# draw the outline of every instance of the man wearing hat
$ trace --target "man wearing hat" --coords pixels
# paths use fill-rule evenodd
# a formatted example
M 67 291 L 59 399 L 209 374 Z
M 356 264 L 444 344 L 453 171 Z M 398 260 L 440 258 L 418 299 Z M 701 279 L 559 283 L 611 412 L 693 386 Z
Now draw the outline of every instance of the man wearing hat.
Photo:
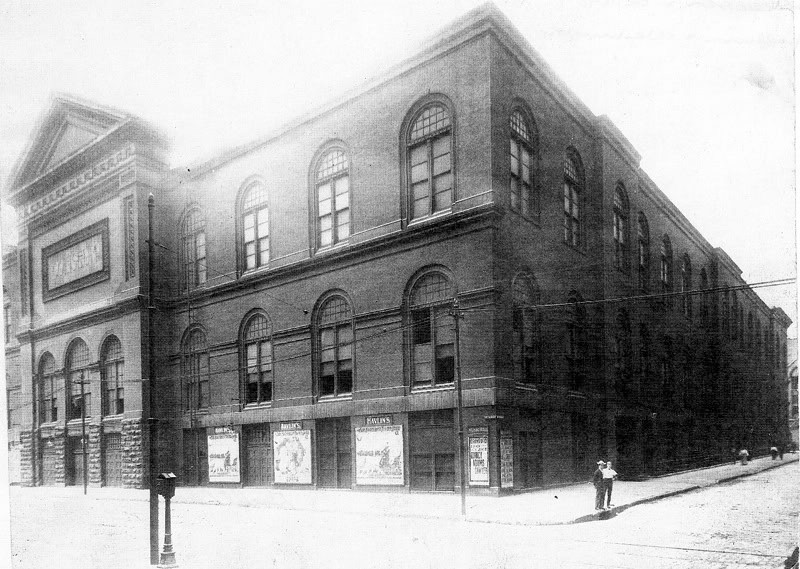
M 592 482 L 596 490 L 595 507 L 596 510 L 602 510 L 603 506 L 605 491 L 603 483 L 603 473 L 602 471 L 605 466 L 605 462 L 600 459 L 597 463 L 597 468 L 594 473 Z

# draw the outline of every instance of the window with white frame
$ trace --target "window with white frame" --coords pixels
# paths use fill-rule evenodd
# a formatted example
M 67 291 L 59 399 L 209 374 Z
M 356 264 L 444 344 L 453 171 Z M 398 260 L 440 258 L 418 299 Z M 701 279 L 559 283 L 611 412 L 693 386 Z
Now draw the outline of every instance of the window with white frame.
M 317 246 L 321 248 L 331 246 L 346 240 L 350 236 L 351 230 L 350 205 L 350 169 L 347 154 L 343 149 L 335 148 L 324 154 L 317 164 L 315 172 L 315 182 L 317 202 Z
M 206 408 L 210 405 L 209 378 L 209 357 L 205 332 L 198 328 L 191 330 L 185 339 L 182 350 L 182 364 L 184 380 L 184 411 L 190 411 Z
M 452 284 L 446 275 L 436 270 L 422 275 L 414 284 L 410 297 L 412 384 L 417 387 L 447 384 L 454 382 L 454 338 L 453 321 L 450 312 L 454 297 Z
M 270 259 L 269 224 L 269 213 L 267 192 L 263 185 L 256 182 L 247 187 L 242 197 L 241 204 L 241 215 L 243 263 L 245 271 L 267 266 Z
M 120 341 L 113 335 L 105 341 L 102 352 L 101 361 L 103 404 L 103 415 L 116 415 L 124 413 L 124 363 Z
M 245 404 L 255 404 L 271 402 L 273 398 L 273 356 L 271 327 L 265 315 L 257 313 L 249 318 L 245 326 L 242 341 L 242 352 L 244 361 L 245 379 Z
M 510 149 L 509 153 L 510 167 L 510 202 L 511 210 L 521 213 L 524 217 L 534 217 L 538 215 L 539 209 L 539 201 L 534 178 L 535 145 L 536 143 L 535 130 L 530 127 L 528 121 L 522 111 L 516 110 L 511 113 L 510 120 Z
M 59 390 L 54 357 L 49 353 L 45 353 L 40 359 L 38 370 L 38 380 L 37 384 L 38 390 L 37 396 L 38 408 L 38 420 L 39 424 L 58 421 L 58 394 Z
M 453 201 L 454 178 L 453 173 L 453 161 L 452 126 L 450 114 L 445 106 L 439 102 L 423 107 L 415 116 L 409 129 L 406 143 L 407 148 L 410 218 L 416 219 L 450 209 Z
M 320 397 L 334 397 L 351 394 L 353 390 L 353 317 L 349 302 L 342 295 L 334 295 L 324 301 L 319 309 L 317 317 L 317 327 L 319 354 L 318 383 L 318 393 Z
M 583 176 L 582 169 L 576 156 L 569 154 L 565 157 L 564 164 L 563 197 L 564 201 L 564 242 L 576 248 L 583 246 L 583 239 L 581 223 L 582 210 Z
M 89 375 L 90 355 L 86 343 L 80 339 L 76 339 L 71 343 L 67 352 L 65 370 L 67 378 L 67 391 L 69 395 L 68 408 L 68 420 L 91 416 L 91 399 Z
M 184 216 L 182 231 L 184 273 L 183 278 L 184 290 L 190 290 L 205 283 L 207 279 L 206 244 L 205 219 L 199 208 L 193 208 Z
M 628 272 L 629 246 L 629 238 L 628 234 L 629 222 L 629 204 L 626 192 L 623 185 L 619 184 L 615 190 L 613 210 L 613 234 L 615 249 L 615 263 L 617 269 L 624 272 Z

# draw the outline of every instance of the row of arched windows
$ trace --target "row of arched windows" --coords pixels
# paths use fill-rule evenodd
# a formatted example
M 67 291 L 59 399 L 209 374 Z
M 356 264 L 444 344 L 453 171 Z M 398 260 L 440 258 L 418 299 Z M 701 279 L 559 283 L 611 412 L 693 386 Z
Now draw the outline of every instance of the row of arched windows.
M 57 370 L 55 358 L 50 352 L 43 353 L 39 359 L 35 399 L 37 406 L 37 418 L 39 424 L 58 421 L 61 412 L 65 413 L 66 420 L 79 419 L 84 416 L 88 417 L 92 416 L 90 371 L 93 367 L 88 346 L 82 339 L 78 338 L 70 343 L 65 354 L 63 370 Z M 106 338 L 101 349 L 99 362 L 101 377 L 101 412 L 103 416 L 118 415 L 124 413 L 124 360 L 120 340 L 113 335 Z
M 452 104 L 445 96 L 431 96 L 413 106 L 409 119 L 404 122 L 402 147 L 406 198 L 406 218 L 411 221 L 449 211 L 455 199 L 454 115 Z M 351 164 L 346 145 L 337 141 L 325 145 L 317 154 L 312 163 L 310 177 L 313 194 L 315 247 L 318 251 L 346 242 L 351 234 Z M 510 145 L 509 154 L 510 209 L 530 219 L 538 218 L 540 210 L 540 191 L 536 176 L 539 162 L 538 147 L 538 130 L 528 111 L 518 104 L 511 112 L 508 124 Z M 263 182 L 255 177 L 244 183 L 238 199 L 236 220 L 237 262 L 240 273 L 268 266 L 270 259 L 270 219 L 269 194 Z M 189 204 L 180 223 L 182 264 L 181 282 L 183 290 L 192 289 L 205 283 L 208 277 L 206 258 L 205 216 L 198 204 Z M 583 247 L 582 202 L 585 183 L 581 157 L 573 147 L 565 152 L 563 165 L 564 219 L 564 241 L 575 247 Z

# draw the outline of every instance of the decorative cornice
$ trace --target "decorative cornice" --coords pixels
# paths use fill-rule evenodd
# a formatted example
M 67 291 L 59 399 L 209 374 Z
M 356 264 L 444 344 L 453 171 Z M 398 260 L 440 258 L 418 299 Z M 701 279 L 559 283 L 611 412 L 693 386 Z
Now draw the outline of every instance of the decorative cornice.
M 125 178 L 135 177 L 135 171 L 125 170 L 126 166 L 132 162 L 136 149 L 134 143 L 129 143 L 123 148 L 105 157 L 39 199 L 27 203 L 16 208 L 19 225 L 23 225 L 40 216 L 54 207 L 92 187 L 114 174 L 119 174 L 119 187 L 126 185 L 130 181 L 124 181 Z

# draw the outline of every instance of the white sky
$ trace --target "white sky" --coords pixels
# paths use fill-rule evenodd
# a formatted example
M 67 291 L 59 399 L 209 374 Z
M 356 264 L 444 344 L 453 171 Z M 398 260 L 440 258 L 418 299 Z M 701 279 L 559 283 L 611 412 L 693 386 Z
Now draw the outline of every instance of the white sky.
M 0 184 L 8 175 L 54 91 L 63 91 L 132 112 L 161 128 L 173 140 L 173 166 L 198 161 L 223 148 L 252 140 L 365 80 L 412 52 L 417 43 L 481 2 L 449 0 L 405 0 L 387 3 L 370 0 L 267 2 L 262 1 L 122 2 L 76 0 L 66 3 L 0 0 Z M 608 114 L 643 156 L 642 167 L 713 245 L 723 247 L 742 269 L 748 282 L 795 276 L 794 24 L 791 0 L 592 0 L 499 0 L 495 3 L 595 114 Z M 795 286 L 758 290 L 763 299 L 797 319 Z M 16 243 L 15 217 L 10 207 L 2 207 L 2 240 L 7 244 Z

